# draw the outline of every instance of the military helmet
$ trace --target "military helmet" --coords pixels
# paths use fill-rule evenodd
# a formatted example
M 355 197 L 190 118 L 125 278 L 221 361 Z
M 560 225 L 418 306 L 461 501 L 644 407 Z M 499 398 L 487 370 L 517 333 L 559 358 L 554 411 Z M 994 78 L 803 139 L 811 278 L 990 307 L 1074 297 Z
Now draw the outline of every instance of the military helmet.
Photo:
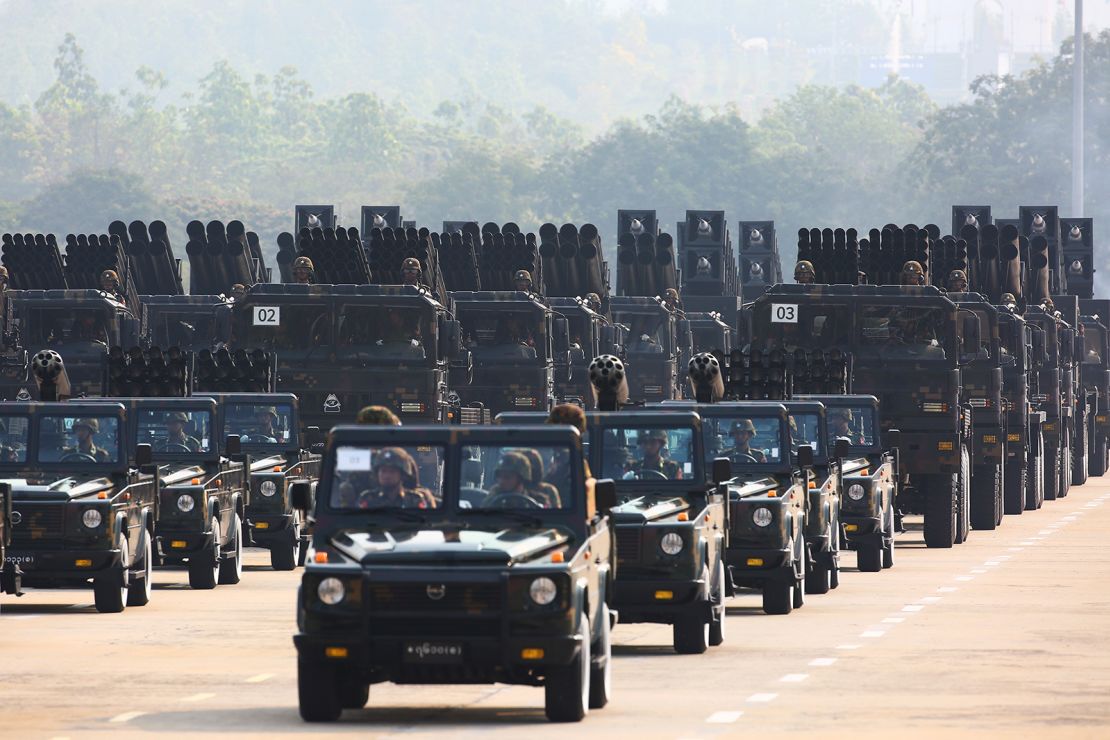
M 189 416 L 185 412 L 181 411 L 175 411 L 170 413 L 167 417 L 167 422 L 175 421 L 183 423 L 189 423 Z
M 1018 303 L 1015 297 L 1012 293 L 1004 293 L 1001 297 L 1000 302 L 1003 305 L 1014 304 Z
M 368 425 L 384 425 L 401 426 L 401 421 L 393 411 L 383 406 L 377 405 L 371 405 L 365 407 L 360 410 L 356 418 L 356 423 Z
M 516 271 L 514 275 L 514 281 L 526 281 L 530 283 L 533 282 L 529 271 L 521 269 Z
M 118 284 L 120 281 L 118 274 L 114 270 L 106 269 L 101 273 L 100 277 L 101 281 L 110 280 Z
M 6 267 L 0 266 L 0 277 L 5 278 L 5 279 L 9 277 L 9 273 Z
M 245 285 L 241 283 L 236 283 L 231 286 L 231 294 L 241 293 L 245 293 L 247 289 Z
M 531 475 L 527 482 L 532 485 L 537 485 L 543 482 L 544 474 L 544 467 L 542 458 L 538 450 L 527 448 L 516 450 L 527 458 L 530 464 L 530 471 Z
M 753 437 L 757 435 L 756 429 L 753 423 L 750 419 L 740 419 L 733 422 L 731 429 L 731 434 L 735 434 L 742 431 L 751 433 Z
M 413 458 L 405 449 L 398 447 L 389 447 L 384 449 L 375 457 L 373 471 L 376 474 L 380 468 L 387 466 L 397 468 L 401 472 L 405 485 L 414 486 L 418 484 L 418 473 L 417 466 Z
M 409 271 L 421 272 L 422 270 L 419 260 L 413 257 L 408 257 L 403 260 L 401 268 L 402 272 Z
M 807 260 L 802 260 L 796 263 L 794 274 L 795 280 L 798 280 L 802 276 L 807 275 L 812 278 L 815 278 L 815 270 L 813 264 Z
M 967 281 L 967 277 L 965 272 L 960 269 L 955 269 L 949 272 L 948 279 L 950 282 L 957 279 Z
M 681 299 L 677 290 L 673 288 L 667 288 L 664 292 L 665 299 L 675 302 L 677 302 Z
M 511 451 L 505 453 L 501 458 L 495 470 L 495 474 L 503 472 L 511 472 L 519 475 L 523 482 L 528 482 L 532 480 L 532 466 L 527 456 L 521 452 L 515 451 Z
M 920 263 L 914 260 L 911 260 L 904 263 L 902 270 L 903 275 L 913 275 L 921 278 L 924 274 L 922 266 Z
M 258 408 L 254 413 L 256 417 L 260 415 L 265 414 L 273 418 L 274 421 L 278 421 L 280 417 L 275 407 L 273 406 Z
M 656 440 L 661 441 L 664 445 L 668 443 L 668 433 L 664 430 L 653 430 L 645 430 L 640 432 L 638 439 L 641 442 L 648 440 Z
M 75 430 L 80 427 L 86 427 L 93 434 L 99 433 L 99 424 L 97 419 L 93 418 L 79 418 L 73 424 L 73 429 Z
M 577 405 L 564 403 L 555 406 L 550 413 L 546 423 L 553 424 L 568 425 L 574 427 L 583 435 L 586 433 L 587 425 L 587 421 L 585 411 Z
M 586 294 L 584 301 L 591 310 L 599 311 L 601 307 L 601 301 L 600 296 L 596 293 L 591 292 Z
M 853 416 L 851 409 L 845 408 L 830 407 L 827 412 L 827 419 L 842 418 L 851 423 Z
M 310 271 L 314 271 L 314 266 L 312 260 L 306 256 L 301 256 L 296 258 L 292 264 L 292 269 L 306 269 Z

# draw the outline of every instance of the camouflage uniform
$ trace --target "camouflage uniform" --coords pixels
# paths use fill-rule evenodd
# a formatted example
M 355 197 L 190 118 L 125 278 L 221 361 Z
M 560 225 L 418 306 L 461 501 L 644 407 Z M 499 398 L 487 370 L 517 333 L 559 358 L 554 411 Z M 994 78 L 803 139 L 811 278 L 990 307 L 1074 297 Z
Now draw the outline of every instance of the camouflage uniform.
M 794 272 L 794 278 L 797 284 L 813 284 L 816 280 L 814 265 L 808 260 L 802 260 L 796 264 Z
M 669 288 L 665 290 L 663 300 L 664 305 L 670 310 L 676 312 L 681 312 L 682 308 L 681 300 L 678 291 L 673 288 Z
M 78 428 L 83 427 L 89 430 L 89 435 L 84 442 L 79 440 L 76 445 L 63 448 L 62 453 L 63 458 L 68 455 L 90 455 L 98 462 L 109 462 L 112 456 L 108 450 L 96 446 L 92 436 L 99 432 L 99 425 L 97 419 L 84 418 L 74 421 L 73 428 L 75 434 Z
M 200 452 L 200 442 L 195 437 L 185 434 L 183 426 L 181 431 L 177 436 L 171 430 L 162 446 L 162 452 L 168 451 L 169 447 L 177 445 L 184 446 L 191 452 Z M 167 424 L 170 422 L 179 422 L 183 425 L 189 423 L 189 418 L 187 414 L 179 411 L 171 413 L 167 419 Z
M 747 455 L 752 457 L 759 463 L 766 463 L 766 456 L 761 450 L 755 449 L 750 447 L 750 440 L 755 438 L 757 435 L 756 429 L 750 419 L 742 419 L 734 422 L 729 433 L 734 439 L 734 445 L 731 449 L 725 450 L 725 455 L 734 461 L 742 455 Z M 735 438 L 738 432 L 749 432 L 751 436 L 745 446 L 741 447 L 739 443 Z
M 630 472 L 656 471 L 661 473 L 669 480 L 677 480 L 682 478 L 682 472 L 678 463 L 672 460 L 665 459 L 661 454 L 654 459 L 644 458 L 633 463 L 630 468 Z M 660 440 L 663 444 L 661 450 L 666 448 L 668 441 L 668 436 L 665 431 L 657 430 L 648 430 L 640 433 L 639 440 Z
M 531 497 L 545 504 L 547 508 L 561 508 L 560 496 L 558 488 L 544 479 L 544 466 L 542 458 L 538 451 L 534 449 L 520 449 L 519 452 L 528 458 L 531 467 L 530 477 L 525 483 L 525 489 Z
M 300 256 L 295 259 L 292 265 L 292 275 L 295 283 L 302 284 L 312 284 L 314 281 L 314 265 L 310 258 L 306 256 Z

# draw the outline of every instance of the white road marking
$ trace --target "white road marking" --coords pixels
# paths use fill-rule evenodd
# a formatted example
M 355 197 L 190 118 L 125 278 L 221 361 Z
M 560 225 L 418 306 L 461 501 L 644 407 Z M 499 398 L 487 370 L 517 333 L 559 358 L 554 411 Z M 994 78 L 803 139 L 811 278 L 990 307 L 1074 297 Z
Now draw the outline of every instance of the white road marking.
M 245 681 L 248 683 L 260 683 L 265 681 L 273 677 L 273 674 L 264 673 L 249 677 Z
M 925 607 L 921 604 L 912 604 L 908 605 L 905 605 L 902 609 L 903 612 L 917 612 L 922 611 Z
M 833 665 L 837 660 L 837 658 L 817 658 L 810 661 L 808 665 L 815 667 L 825 667 Z
M 974 576 L 962 575 L 957 577 L 956 575 L 955 580 L 965 582 L 973 580 Z
M 1024 550 L 1024 548 L 1022 547 L 1012 547 L 1008 548 L 1010 552 L 1019 552 Z
M 799 683 L 804 681 L 808 678 L 808 674 L 800 673 L 796 673 L 792 674 L 786 674 L 780 678 L 780 682 L 788 682 Z
M 970 572 L 974 574 L 984 574 L 988 572 L 986 569 L 979 568 L 977 569 L 972 569 Z
M 734 723 L 743 715 L 743 711 L 719 711 L 710 715 L 706 720 L 707 723 L 721 724 Z
M 920 598 L 918 601 L 926 603 L 935 603 L 941 601 L 943 597 L 933 595 Z
M 124 723 L 146 714 L 146 712 L 136 711 L 123 713 L 109 719 L 109 723 Z
M 883 623 L 890 624 L 896 624 L 901 623 L 905 621 L 905 617 L 888 617 L 881 620 Z
M 747 702 L 762 703 L 767 703 L 772 701 L 777 698 L 778 694 L 776 693 L 757 693 L 752 695 L 747 698 Z
M 879 638 L 885 635 L 885 631 L 879 630 L 869 630 L 864 632 L 859 636 L 866 638 Z
M 843 645 L 838 645 L 836 649 L 841 650 L 854 650 L 859 648 L 862 646 L 859 644 L 841 644 Z
M 1052 534 L 1052 530 L 1048 529 L 1044 529 L 1046 530 L 1041 530 L 1038 534 L 1043 536 L 1047 535 Z
M 958 591 L 958 587 L 952 586 L 942 586 L 937 588 L 937 591 L 943 593 L 949 593 L 953 592 Z
M 203 692 L 181 698 L 181 701 L 186 702 L 199 702 L 216 697 L 216 693 Z
M 995 560 L 989 560 L 991 561 L 987 561 L 983 564 L 986 566 L 997 566 L 1001 564 L 1001 561 Z

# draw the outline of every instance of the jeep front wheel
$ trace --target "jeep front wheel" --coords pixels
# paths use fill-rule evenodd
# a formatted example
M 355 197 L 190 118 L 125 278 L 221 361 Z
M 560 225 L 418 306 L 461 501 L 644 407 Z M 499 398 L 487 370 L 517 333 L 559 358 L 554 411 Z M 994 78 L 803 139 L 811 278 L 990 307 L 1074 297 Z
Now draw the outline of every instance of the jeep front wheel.
M 309 722 L 332 722 L 340 717 L 342 710 L 335 673 L 331 667 L 298 659 L 298 688 L 299 712 L 303 720 Z
M 545 682 L 545 713 L 548 719 L 554 722 L 579 722 L 586 716 L 588 709 L 590 689 L 591 659 L 590 643 L 592 639 L 588 618 L 584 613 L 580 618 L 580 622 L 578 631 L 580 648 L 574 659 L 566 666 L 553 669 L 547 676 Z

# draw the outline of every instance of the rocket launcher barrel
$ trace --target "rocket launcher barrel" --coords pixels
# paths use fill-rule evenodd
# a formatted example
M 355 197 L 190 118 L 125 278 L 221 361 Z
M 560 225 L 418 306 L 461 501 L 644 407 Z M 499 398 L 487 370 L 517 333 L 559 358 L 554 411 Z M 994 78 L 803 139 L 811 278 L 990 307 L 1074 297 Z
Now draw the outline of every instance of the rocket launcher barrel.
M 588 372 L 595 407 L 601 411 L 616 411 L 628 401 L 629 391 L 625 367 L 621 359 L 613 355 L 600 355 L 591 361 Z
M 688 380 L 697 402 L 702 403 L 715 403 L 722 399 L 725 391 L 724 380 L 719 360 L 710 353 L 700 353 L 691 358 L 688 364 Z

